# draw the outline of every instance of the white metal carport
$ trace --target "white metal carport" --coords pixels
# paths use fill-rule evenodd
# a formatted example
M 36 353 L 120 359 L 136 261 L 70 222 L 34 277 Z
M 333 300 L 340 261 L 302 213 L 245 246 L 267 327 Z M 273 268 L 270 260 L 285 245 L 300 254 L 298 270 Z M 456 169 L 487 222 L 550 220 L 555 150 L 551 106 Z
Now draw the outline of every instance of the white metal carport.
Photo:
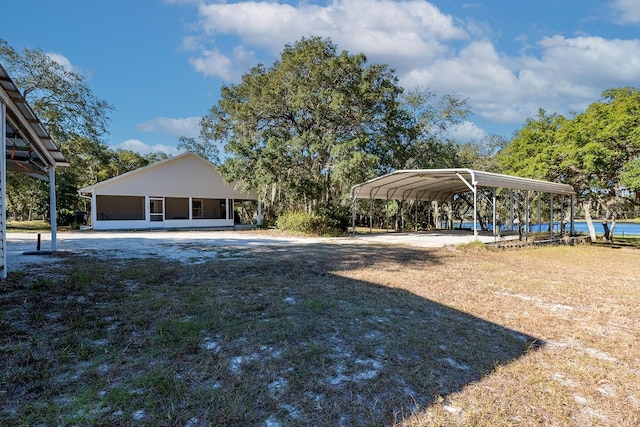
M 6 171 L 11 170 L 44 180 L 49 180 L 50 185 L 51 250 L 56 251 L 56 208 L 55 185 L 55 166 L 68 166 L 68 162 L 56 146 L 52 139 L 4 68 L 0 64 L 0 123 L 1 147 L 3 154 L 0 159 L 0 278 L 7 278 L 6 257 Z
M 473 228 L 475 237 L 478 233 L 477 225 L 478 221 L 478 188 L 492 188 L 493 190 L 494 230 L 496 230 L 496 189 L 501 188 L 512 190 L 532 191 L 540 193 L 547 193 L 551 195 L 550 211 L 553 218 L 553 195 L 571 196 L 570 227 L 572 235 L 574 231 L 574 218 L 575 192 L 570 185 L 507 175 L 461 168 L 462 169 L 437 169 L 401 170 L 378 177 L 352 187 L 351 192 L 352 204 L 354 211 L 353 226 L 355 230 L 355 199 L 382 200 L 395 200 L 432 201 L 445 202 L 451 200 L 455 194 L 471 191 L 474 199 Z M 529 219 L 527 214 L 526 222 L 529 227 Z

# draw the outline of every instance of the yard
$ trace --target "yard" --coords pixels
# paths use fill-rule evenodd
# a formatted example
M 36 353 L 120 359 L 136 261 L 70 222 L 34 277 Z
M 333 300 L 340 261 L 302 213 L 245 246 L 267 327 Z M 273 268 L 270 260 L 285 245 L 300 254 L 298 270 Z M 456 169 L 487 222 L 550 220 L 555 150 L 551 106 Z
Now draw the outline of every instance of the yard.
M 501 250 L 484 249 L 476 245 L 435 248 L 349 243 L 323 239 L 312 243 L 269 246 L 201 246 L 183 241 L 178 249 L 216 252 L 205 262 L 151 258 L 106 257 L 102 252 L 64 254 L 57 263 L 32 270 L 13 271 L 0 288 L 0 425 L 162 425 L 191 426 L 220 425 L 296 426 L 303 425 L 516 425 L 635 426 L 640 424 L 640 250 L 630 247 L 562 246 Z

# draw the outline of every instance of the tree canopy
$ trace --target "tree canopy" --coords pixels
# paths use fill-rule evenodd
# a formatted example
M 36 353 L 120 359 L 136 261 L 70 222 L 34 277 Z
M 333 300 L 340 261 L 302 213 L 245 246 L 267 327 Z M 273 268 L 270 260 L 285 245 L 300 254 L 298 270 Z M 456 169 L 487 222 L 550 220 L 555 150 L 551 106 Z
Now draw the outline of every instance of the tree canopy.
M 425 91 L 405 95 L 393 71 L 384 65 L 368 63 L 365 55 L 337 51 L 337 47 L 329 40 L 311 36 L 285 46 L 280 58 L 270 67 L 259 64 L 246 73 L 239 84 L 222 87 L 221 98 L 202 121 L 202 134 L 223 143 L 227 157 L 220 168 L 227 179 L 236 181 L 245 188 L 257 189 L 263 200 L 284 209 L 294 208 L 311 210 L 340 205 L 352 185 L 393 169 L 424 163 L 427 158 L 443 159 L 443 155 L 428 157 L 435 152 L 445 152 L 450 149 L 432 137 L 435 129 L 441 130 L 467 115 L 466 102 L 452 96 L 442 100 L 440 106 L 430 107 L 428 103 L 434 100 L 434 95 Z
M 511 142 L 498 156 L 504 172 L 524 176 L 568 183 L 574 187 L 583 206 L 587 220 L 591 220 L 591 209 L 597 208 L 605 226 L 605 238 L 609 229 L 607 222 L 615 219 L 631 204 L 637 205 L 636 193 L 640 188 L 639 170 L 640 147 L 640 89 L 626 88 L 611 89 L 603 92 L 600 100 L 593 103 L 583 112 L 570 119 L 540 110 L 537 117 L 527 120 L 523 128 L 516 132 Z M 595 239 L 592 223 L 590 224 L 591 235 Z
M 114 107 L 94 95 L 82 76 L 63 67 L 40 49 L 26 49 L 18 51 L 9 46 L 6 41 L 0 39 L 0 60 L 14 82 L 69 162 L 71 166 L 58 169 L 56 175 L 57 205 L 60 211 L 75 210 L 79 203 L 77 189 L 145 165 L 156 158 L 156 154 L 145 156 L 126 150 L 112 150 L 106 145 L 105 138 L 108 133 L 109 115 Z M 14 217 L 23 215 L 28 219 L 34 214 L 48 214 L 48 182 L 38 181 L 9 172 L 7 191 L 8 207 Z

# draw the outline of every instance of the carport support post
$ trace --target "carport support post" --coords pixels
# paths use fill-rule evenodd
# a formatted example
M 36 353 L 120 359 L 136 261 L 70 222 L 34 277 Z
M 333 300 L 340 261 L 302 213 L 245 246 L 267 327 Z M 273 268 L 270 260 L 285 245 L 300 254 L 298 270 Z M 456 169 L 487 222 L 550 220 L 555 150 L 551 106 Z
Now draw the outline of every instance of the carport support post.
M 496 192 L 496 188 L 493 188 L 492 194 L 493 210 L 493 219 L 492 217 L 493 223 L 493 230 L 494 242 L 498 234 L 497 233 L 496 227 L 497 225 L 497 212 L 496 205 L 497 201 Z
M 510 231 L 513 231 L 514 225 L 514 197 L 513 190 L 509 189 L 510 203 L 510 221 L 509 228 L 510 226 Z
M 355 198 L 352 194 L 351 201 L 351 210 L 352 216 L 351 220 L 352 226 L 352 237 L 355 236 L 356 221 L 355 218 Z
M 374 199 L 372 198 L 370 198 L 370 208 L 369 217 L 370 233 L 372 233 L 372 229 L 373 213 L 373 209 Z M 355 225 L 354 228 L 355 230 Z
M 56 239 L 57 231 L 56 197 L 55 180 L 55 167 L 50 166 L 48 170 L 49 175 L 50 193 L 50 211 L 51 233 L 51 251 L 54 252 L 57 250 L 57 243 Z
M 570 215 L 570 234 L 573 235 L 575 234 L 574 221 L 574 206 L 575 200 L 573 195 L 571 196 Z
M 549 231 L 550 238 L 552 239 L 553 237 L 553 230 L 554 226 L 553 219 L 554 210 L 553 203 L 553 193 L 549 193 L 549 197 L 550 199 L 549 203 L 550 209 Z
M 474 201 L 474 222 L 473 227 L 474 235 L 477 239 L 478 234 L 477 225 L 477 187 L 474 183 L 473 189 Z
M 389 229 L 389 200 L 387 197 L 386 202 L 385 210 L 386 208 L 385 221 L 386 230 L 388 233 Z
M 538 232 L 541 233 L 541 205 L 542 201 L 541 198 L 541 194 L 538 190 L 537 194 L 538 198 Z
M 525 241 L 528 241 L 528 237 L 530 224 L 530 205 L 529 192 L 527 189 L 525 192 Z

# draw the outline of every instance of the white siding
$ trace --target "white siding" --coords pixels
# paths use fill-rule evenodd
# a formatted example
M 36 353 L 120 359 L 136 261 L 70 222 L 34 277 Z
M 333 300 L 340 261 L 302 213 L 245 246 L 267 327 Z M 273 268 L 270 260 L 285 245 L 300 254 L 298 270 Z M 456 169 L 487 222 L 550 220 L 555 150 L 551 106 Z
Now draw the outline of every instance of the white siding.
M 168 228 L 232 227 L 234 227 L 234 218 L 218 219 L 166 219 L 162 221 L 150 221 L 149 200 L 156 197 L 189 198 L 189 216 L 191 216 L 191 200 L 196 199 L 224 199 L 227 207 L 232 206 L 232 199 L 257 200 L 256 193 L 243 193 L 236 191 L 233 184 L 226 184 L 214 165 L 191 153 L 186 153 L 159 163 L 142 168 L 80 190 L 80 194 L 91 195 L 92 215 L 92 228 L 98 230 Z M 145 220 L 119 220 L 99 219 L 96 207 L 96 196 L 137 196 L 145 198 Z

